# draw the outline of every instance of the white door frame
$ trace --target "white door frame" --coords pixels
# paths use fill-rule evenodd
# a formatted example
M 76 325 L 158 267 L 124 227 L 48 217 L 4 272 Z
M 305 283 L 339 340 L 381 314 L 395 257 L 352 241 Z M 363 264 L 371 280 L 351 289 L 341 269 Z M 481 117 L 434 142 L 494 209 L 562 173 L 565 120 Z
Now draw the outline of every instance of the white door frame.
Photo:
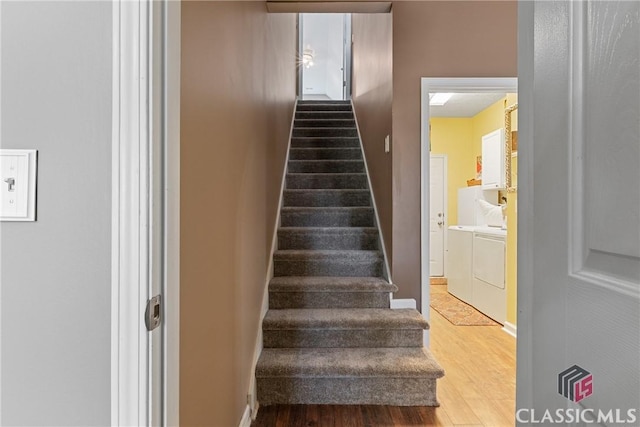
M 429 305 L 430 299 L 429 290 L 430 282 L 429 261 L 430 257 L 429 250 L 429 190 L 430 134 L 428 124 L 430 120 L 429 97 L 429 92 L 452 92 L 456 93 L 483 92 L 517 92 L 517 78 L 429 78 L 423 77 L 421 81 L 421 210 L 421 299 L 422 315 L 429 320 Z M 429 341 L 428 331 L 425 331 L 424 345 L 428 347 Z
M 446 277 L 447 271 L 447 265 L 448 233 L 446 232 L 447 228 L 448 214 L 448 156 L 445 154 L 430 154 L 430 159 L 437 158 L 443 159 L 443 219 L 444 223 L 443 238 L 443 277 Z
M 150 261 L 154 245 L 163 245 L 163 296 L 162 351 L 164 360 L 160 391 L 163 409 L 160 425 L 178 425 L 179 359 L 179 171 L 180 5 L 166 0 L 161 2 L 120 0 L 113 3 L 113 75 L 112 180 L 112 257 L 111 426 L 150 425 L 152 421 L 150 383 L 150 336 L 144 322 L 146 303 L 150 296 Z M 165 199 L 159 236 L 151 236 L 151 197 L 155 191 Z M 162 141 L 162 171 L 151 168 L 151 142 L 154 137 Z M 154 55 L 159 67 L 160 82 L 151 80 Z M 153 128 L 153 111 L 160 111 L 160 127 Z M 161 19 L 157 22 L 150 18 L 154 7 L 160 8 Z M 162 189 L 152 189 L 151 184 L 160 178 Z

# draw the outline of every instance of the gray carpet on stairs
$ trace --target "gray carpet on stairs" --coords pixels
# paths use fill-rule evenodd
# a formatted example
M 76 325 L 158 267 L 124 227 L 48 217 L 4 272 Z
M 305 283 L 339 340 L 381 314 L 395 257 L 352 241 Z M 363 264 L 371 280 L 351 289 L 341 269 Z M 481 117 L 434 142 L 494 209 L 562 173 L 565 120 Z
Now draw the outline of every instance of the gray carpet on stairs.
M 269 284 L 269 310 L 263 320 L 263 349 L 256 368 L 258 399 L 261 405 L 278 404 L 361 404 L 415 406 L 437 406 L 436 381 L 445 374 L 428 350 L 422 347 L 423 330 L 429 325 L 415 309 L 390 310 L 390 293 L 398 290 L 385 279 L 385 265 L 356 125 L 349 101 L 300 101 L 296 110 L 278 233 L 278 249 L 274 255 L 274 277 Z

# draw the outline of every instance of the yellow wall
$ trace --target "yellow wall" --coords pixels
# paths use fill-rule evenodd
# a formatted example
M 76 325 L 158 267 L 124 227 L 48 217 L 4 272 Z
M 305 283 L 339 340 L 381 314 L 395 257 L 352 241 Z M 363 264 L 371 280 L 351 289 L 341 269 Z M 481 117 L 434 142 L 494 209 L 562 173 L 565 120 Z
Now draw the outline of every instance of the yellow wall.
M 472 118 L 431 118 L 431 154 L 446 154 L 448 158 L 448 225 L 457 224 L 457 189 L 466 186 L 466 179 L 475 178 L 476 172 L 475 168 L 477 156 L 481 156 L 482 150 L 482 136 L 504 126 L 504 108 L 517 102 L 517 94 L 509 94 L 504 98 L 498 101 Z M 508 193 L 500 192 L 507 195 L 508 202 L 507 209 L 507 256 L 506 260 L 507 290 L 507 322 L 516 325 L 517 315 L 517 192 Z M 512 185 L 517 186 L 517 156 L 512 161 Z M 512 114 L 512 130 L 517 130 L 517 111 Z
M 457 215 L 457 189 L 466 186 L 466 180 L 475 178 L 475 158 L 471 147 L 472 139 L 472 120 L 468 118 L 431 118 L 431 154 L 447 154 L 447 195 L 448 201 L 447 226 L 458 224 Z

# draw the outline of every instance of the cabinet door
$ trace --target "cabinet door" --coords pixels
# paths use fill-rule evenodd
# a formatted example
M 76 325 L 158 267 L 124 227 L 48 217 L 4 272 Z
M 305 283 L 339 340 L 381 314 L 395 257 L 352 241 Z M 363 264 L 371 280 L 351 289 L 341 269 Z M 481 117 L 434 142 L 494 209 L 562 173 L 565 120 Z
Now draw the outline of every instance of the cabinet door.
M 501 128 L 482 137 L 482 185 L 483 189 L 505 189 L 505 157 L 504 153 L 505 137 L 504 129 Z

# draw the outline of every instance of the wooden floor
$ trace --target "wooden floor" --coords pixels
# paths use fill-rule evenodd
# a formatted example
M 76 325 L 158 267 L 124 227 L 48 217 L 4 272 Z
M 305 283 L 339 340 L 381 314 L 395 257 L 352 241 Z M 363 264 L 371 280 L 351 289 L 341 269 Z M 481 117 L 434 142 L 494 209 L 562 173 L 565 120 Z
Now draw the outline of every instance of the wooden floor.
M 431 310 L 430 350 L 445 370 L 445 377 L 438 381 L 438 396 L 441 406 L 437 408 L 423 407 L 350 406 L 328 405 L 275 405 L 260 408 L 253 427 L 312 427 L 417 426 L 463 426 L 510 427 L 514 425 L 515 413 L 515 339 L 496 326 L 454 326 L 435 311 Z M 446 292 L 446 285 L 431 285 L 431 292 Z

